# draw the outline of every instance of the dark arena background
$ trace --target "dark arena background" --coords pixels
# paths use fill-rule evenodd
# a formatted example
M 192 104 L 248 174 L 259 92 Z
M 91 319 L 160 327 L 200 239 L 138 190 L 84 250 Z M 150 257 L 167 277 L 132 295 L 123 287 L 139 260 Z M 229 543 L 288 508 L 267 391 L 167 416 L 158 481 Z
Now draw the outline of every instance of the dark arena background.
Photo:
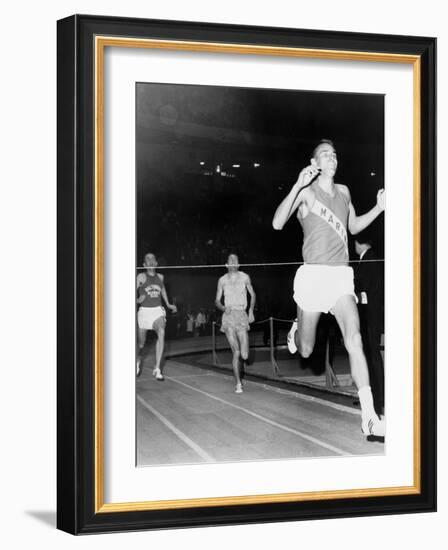
M 312 156 L 313 147 L 322 139 L 332 139 L 339 159 L 335 181 L 348 186 L 358 216 L 374 207 L 378 190 L 384 187 L 384 99 L 383 95 L 140 83 L 136 87 L 136 272 L 141 272 L 145 253 L 153 252 L 157 257 L 170 301 L 175 303 L 179 312 L 167 315 L 164 369 L 165 381 L 157 382 L 151 375 L 154 358 L 154 333 L 148 333 L 146 356 L 141 377 L 137 379 L 137 465 L 276 459 L 384 453 L 384 441 L 368 441 L 361 435 L 359 405 L 338 328 L 331 314 L 321 316 L 315 352 L 306 362 L 286 351 L 286 335 L 297 312 L 292 296 L 293 279 L 301 258 L 302 232 L 294 214 L 281 232 L 271 228 L 274 212 Z M 242 270 L 250 275 L 257 298 L 255 321 L 250 330 L 250 362 L 246 369 L 243 395 L 233 394 L 231 357 L 225 336 L 220 332 L 220 312 L 213 306 L 218 278 L 226 272 L 224 264 L 230 252 L 238 254 Z M 360 237 L 370 241 L 379 261 L 371 264 L 381 278 L 384 270 L 384 216 L 380 216 Z M 350 259 L 355 262 L 354 241 L 350 239 Z M 377 343 L 383 353 L 383 340 Z

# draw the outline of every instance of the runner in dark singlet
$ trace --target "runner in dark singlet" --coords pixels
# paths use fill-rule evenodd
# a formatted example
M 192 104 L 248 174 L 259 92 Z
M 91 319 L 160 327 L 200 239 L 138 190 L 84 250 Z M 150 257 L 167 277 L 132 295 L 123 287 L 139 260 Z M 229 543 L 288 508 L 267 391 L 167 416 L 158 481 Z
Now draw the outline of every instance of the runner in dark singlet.
M 323 139 L 314 150 L 310 165 L 303 169 L 292 189 L 276 210 L 273 221 L 273 227 L 280 231 L 295 211 L 304 233 L 303 256 L 305 264 L 298 269 L 294 281 L 294 298 L 297 304 L 297 317 L 288 336 L 288 348 L 293 354 L 298 350 L 303 357 L 309 357 L 314 349 L 317 324 L 321 313 L 331 312 L 338 322 L 349 357 L 352 377 L 358 389 L 362 416 L 362 430 L 365 435 L 384 436 L 384 421 L 379 419 L 374 409 L 367 365 L 363 350 L 353 282 L 353 271 L 349 265 L 347 227 L 351 234 L 356 234 L 363 230 L 384 211 L 385 204 L 384 189 L 377 193 L 377 204 L 366 214 L 357 216 L 347 187 L 334 182 L 337 165 L 337 155 L 332 142 Z
M 162 297 L 168 307 L 174 314 L 177 310 L 176 306 L 169 303 L 164 284 L 164 276 L 160 274 L 156 273 L 157 261 L 154 254 L 149 253 L 145 255 L 144 265 L 148 268 L 145 273 L 139 273 L 137 277 L 137 301 L 140 306 L 137 313 L 138 329 L 138 350 L 136 366 L 137 368 L 137 378 L 141 373 L 142 359 L 142 353 L 145 343 L 147 330 L 153 330 L 157 333 L 156 354 L 156 361 L 153 373 L 156 379 L 160 381 L 164 379 L 161 368 L 161 362 L 163 354 L 165 334 L 166 316 L 165 310 L 162 306 Z

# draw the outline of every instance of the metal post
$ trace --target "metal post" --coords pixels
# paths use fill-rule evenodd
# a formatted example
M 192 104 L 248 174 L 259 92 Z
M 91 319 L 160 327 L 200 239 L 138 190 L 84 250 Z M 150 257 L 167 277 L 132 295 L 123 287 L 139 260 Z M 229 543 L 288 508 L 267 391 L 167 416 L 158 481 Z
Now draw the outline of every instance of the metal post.
M 331 339 L 327 338 L 326 345 L 325 362 L 325 366 L 326 384 L 327 388 L 332 388 L 340 385 L 336 375 L 332 367 L 330 360 L 330 355 L 329 351 L 330 345 L 330 340 Z
M 215 331 L 216 323 L 214 320 L 212 323 L 212 357 L 213 365 L 216 366 L 217 366 L 216 344 L 216 335 Z
M 270 327 L 270 350 L 271 362 L 274 374 L 274 375 L 279 376 L 279 368 L 275 358 L 274 349 L 274 321 L 273 317 L 269 317 Z

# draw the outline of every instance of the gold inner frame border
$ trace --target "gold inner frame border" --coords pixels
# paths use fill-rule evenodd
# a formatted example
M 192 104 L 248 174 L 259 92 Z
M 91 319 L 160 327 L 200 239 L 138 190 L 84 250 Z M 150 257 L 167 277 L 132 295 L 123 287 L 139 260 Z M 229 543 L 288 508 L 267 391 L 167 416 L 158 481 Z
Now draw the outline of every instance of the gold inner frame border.
M 420 421 L 421 395 L 420 377 L 421 361 L 420 321 L 421 311 L 420 285 L 421 281 L 421 229 L 421 60 L 420 56 L 377 52 L 362 52 L 338 50 L 312 49 L 189 41 L 126 38 L 111 36 L 96 36 L 94 41 L 95 81 L 95 121 L 95 172 L 94 176 L 95 194 L 95 262 L 94 292 L 95 296 L 94 394 L 95 398 L 94 445 L 95 452 L 94 479 L 95 492 L 94 501 L 95 513 L 102 513 L 191 508 L 216 506 L 309 501 L 421 494 L 421 425 Z M 414 412 L 413 416 L 414 434 L 414 475 L 413 485 L 409 486 L 289 493 L 252 495 L 171 500 L 112 503 L 104 503 L 104 284 L 104 66 L 105 47 L 137 48 L 234 54 L 294 57 L 319 59 L 411 64 L 413 68 L 413 227 L 413 247 L 414 253 L 413 276 L 414 322 L 413 326 L 414 342 L 413 354 L 414 364 Z

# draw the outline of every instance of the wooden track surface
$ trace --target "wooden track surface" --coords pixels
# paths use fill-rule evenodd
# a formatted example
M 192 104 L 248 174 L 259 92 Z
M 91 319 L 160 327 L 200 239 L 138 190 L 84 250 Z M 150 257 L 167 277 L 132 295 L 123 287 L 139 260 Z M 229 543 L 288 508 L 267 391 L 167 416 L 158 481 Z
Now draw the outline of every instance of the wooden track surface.
M 377 441 L 367 441 L 360 431 L 361 418 L 359 410 L 321 398 L 300 394 L 295 387 L 290 390 L 265 384 L 261 381 L 245 380 L 243 394 L 235 394 L 233 377 L 227 372 L 220 373 L 208 371 L 176 360 L 166 360 L 164 371 L 165 381 L 159 382 L 154 379 L 149 368 L 145 368 L 137 383 L 137 465 L 248 461 L 296 458 L 383 454 L 385 450 L 384 442 Z

